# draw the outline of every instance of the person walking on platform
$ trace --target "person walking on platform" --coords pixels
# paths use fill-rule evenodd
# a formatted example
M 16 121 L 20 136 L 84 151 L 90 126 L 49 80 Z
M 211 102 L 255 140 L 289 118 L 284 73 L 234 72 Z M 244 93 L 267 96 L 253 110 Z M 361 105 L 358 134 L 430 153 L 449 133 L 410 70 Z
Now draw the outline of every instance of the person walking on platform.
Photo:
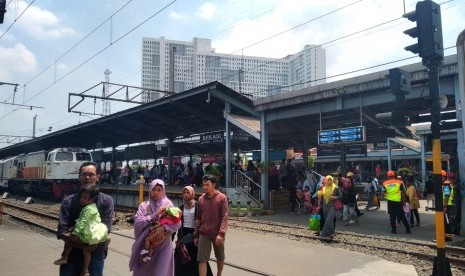
M 134 242 L 132 247 L 129 265 L 130 271 L 133 271 L 133 276 L 152 275 L 174 276 L 174 256 L 171 237 L 181 226 L 181 221 L 174 224 L 165 224 L 157 229 L 155 235 L 155 242 L 157 245 L 149 261 L 144 262 L 143 258 L 145 257 L 146 252 L 144 247 L 146 239 L 151 227 L 152 223 L 159 221 L 167 208 L 174 207 L 173 203 L 166 197 L 165 185 L 164 181 L 160 179 L 154 179 L 149 186 L 149 200 L 140 203 L 135 217 L 134 230 Z
M 335 202 L 342 200 L 342 194 L 337 185 L 333 183 L 333 177 L 331 175 L 326 176 L 324 185 L 321 191 L 321 199 L 319 208 L 323 210 L 325 221 L 323 228 L 320 232 L 320 236 L 324 239 L 328 241 L 332 240 L 335 233 L 335 221 L 336 213 Z
M 420 225 L 420 218 L 418 210 L 420 208 L 420 204 L 416 189 L 412 182 L 410 179 L 406 181 L 407 188 L 406 193 L 408 200 L 409 198 L 410 214 L 410 226 L 413 227 L 415 226 L 414 222 L 416 218 L 417 223 L 416 226 L 419 227 Z
M 225 236 L 228 224 L 228 204 L 227 197 L 223 194 L 215 189 L 217 184 L 217 179 L 211 175 L 206 175 L 202 177 L 204 193 L 199 199 L 195 226 L 194 239 L 194 244 L 198 246 L 198 253 L 197 260 L 199 263 L 199 276 L 207 276 L 207 263 L 210 258 L 212 243 L 217 261 L 217 275 L 221 276 L 223 270 L 225 257 L 224 248 Z
M 348 173 L 347 171 L 346 177 L 349 178 L 352 184 L 355 188 L 355 176 L 353 172 L 349 171 Z M 355 211 L 357 215 L 357 217 L 359 217 L 365 214 L 359 210 L 358 205 L 358 203 L 356 199 L 355 207 Z
M 350 179 L 346 178 L 342 178 L 341 180 L 342 184 L 342 195 L 343 211 L 343 215 L 344 225 L 348 227 L 349 223 L 357 222 L 358 224 L 358 218 L 355 212 L 356 196 L 354 187 L 351 182 Z
M 198 248 L 194 244 L 195 219 L 198 211 L 198 202 L 194 198 L 195 192 L 193 187 L 189 186 L 185 186 L 182 193 L 183 203 L 179 207 L 183 214 L 181 221 L 181 227 L 177 233 L 177 241 L 182 241 L 185 245 L 191 258 L 190 262 L 183 264 L 178 251 L 176 250 L 174 255 L 175 263 L 175 276 L 195 276 L 199 275 L 199 272 L 197 258 Z M 207 261 L 207 276 L 213 276 L 212 272 L 209 264 Z
M 76 276 L 81 275 L 84 262 L 82 249 L 86 249 L 82 245 L 73 241 L 70 236 L 71 229 L 75 227 L 76 221 L 79 217 L 80 213 L 83 208 L 79 201 L 80 197 L 78 193 L 76 193 L 64 198 L 60 208 L 59 221 L 57 233 L 57 238 L 74 247 L 69 256 L 66 263 L 60 265 L 59 276 Z M 97 208 L 102 221 L 107 227 L 109 232 L 111 230 L 114 207 L 113 200 L 111 196 L 100 192 L 96 201 Z M 99 276 L 103 275 L 104 260 L 107 254 L 107 244 L 103 242 L 98 244 L 97 248 L 92 253 L 90 263 L 88 269 L 90 275 L 95 276 Z M 81 186 L 91 184 L 96 185 L 100 175 L 100 167 L 97 163 L 91 162 L 84 162 L 79 169 L 79 181 Z
M 391 233 L 397 234 L 396 225 L 396 218 L 400 218 L 406 229 L 406 233 L 409 234 L 411 233 L 410 228 L 403 211 L 402 199 L 405 197 L 405 189 L 402 180 L 396 178 L 394 171 L 390 170 L 387 174 L 387 180 L 383 181 L 383 186 L 386 193 L 386 196 L 388 208 L 388 212 L 390 217 L 391 229 Z

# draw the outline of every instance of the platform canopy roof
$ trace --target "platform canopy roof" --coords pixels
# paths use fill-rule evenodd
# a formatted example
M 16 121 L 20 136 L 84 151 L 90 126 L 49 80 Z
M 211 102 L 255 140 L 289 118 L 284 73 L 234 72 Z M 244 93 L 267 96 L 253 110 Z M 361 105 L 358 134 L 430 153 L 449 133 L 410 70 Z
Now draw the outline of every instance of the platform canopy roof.
M 0 149 L 0 159 L 28 152 L 64 147 L 81 147 L 89 149 L 103 148 L 168 139 L 174 140 L 182 138 L 186 138 L 200 134 L 226 130 L 224 117 L 225 103 L 230 103 L 230 114 L 253 118 L 258 116 L 253 106 L 252 100 L 218 82 L 212 82 L 190 90 L 175 94 L 113 114 L 64 129 L 14 145 Z M 196 143 L 181 142 L 173 145 L 173 155 L 179 154 L 183 155 L 205 153 L 224 153 L 224 143 L 203 145 Z M 258 140 L 251 137 L 248 142 L 232 141 L 232 150 L 241 149 L 246 150 L 259 149 L 260 145 Z M 167 156 L 166 147 L 157 152 L 155 144 L 153 145 L 155 156 Z M 230 129 L 235 130 L 233 125 Z

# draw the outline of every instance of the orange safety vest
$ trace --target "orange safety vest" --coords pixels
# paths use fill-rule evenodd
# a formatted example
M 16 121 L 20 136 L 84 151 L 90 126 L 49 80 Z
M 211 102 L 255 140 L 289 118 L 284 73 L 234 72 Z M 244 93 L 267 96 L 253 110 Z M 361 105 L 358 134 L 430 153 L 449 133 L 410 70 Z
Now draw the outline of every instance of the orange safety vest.
M 383 185 L 386 191 L 386 199 L 389 201 L 397 202 L 401 202 L 401 192 L 400 188 L 403 183 L 401 180 L 395 179 L 389 179 L 385 181 L 384 180 Z

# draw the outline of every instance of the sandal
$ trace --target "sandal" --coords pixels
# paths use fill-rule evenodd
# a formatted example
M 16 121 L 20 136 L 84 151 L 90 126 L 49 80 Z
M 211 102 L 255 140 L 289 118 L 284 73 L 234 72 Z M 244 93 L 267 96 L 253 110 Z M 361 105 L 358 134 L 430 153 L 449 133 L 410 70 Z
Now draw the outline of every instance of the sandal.
M 54 261 L 55 266 L 56 265 L 62 265 L 67 264 L 67 259 L 61 258 Z

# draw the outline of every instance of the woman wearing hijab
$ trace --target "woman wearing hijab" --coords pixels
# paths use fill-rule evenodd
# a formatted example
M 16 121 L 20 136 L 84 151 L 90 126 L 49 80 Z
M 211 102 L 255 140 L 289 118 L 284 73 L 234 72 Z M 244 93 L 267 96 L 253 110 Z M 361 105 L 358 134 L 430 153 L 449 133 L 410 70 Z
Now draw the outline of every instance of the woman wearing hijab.
M 155 179 L 150 183 L 149 190 L 149 200 L 141 203 L 138 208 L 135 218 L 134 229 L 134 233 L 135 241 L 132 247 L 132 253 L 130 258 L 129 267 L 134 276 L 144 275 L 165 275 L 167 276 L 174 275 L 174 261 L 171 235 L 177 231 L 181 227 L 181 222 L 170 225 L 164 225 L 158 229 L 155 235 L 155 241 L 158 245 L 155 247 L 153 255 L 150 261 L 143 262 L 143 253 L 145 239 L 150 229 L 150 225 L 154 222 L 159 220 L 160 215 L 164 213 L 167 207 L 173 207 L 172 203 L 166 196 L 165 189 L 165 185 L 163 181 L 159 179 Z
M 194 245 L 194 241 L 195 220 L 197 212 L 197 203 L 194 199 L 195 193 L 194 188 L 190 186 L 185 186 L 183 190 L 183 203 L 179 207 L 183 213 L 181 221 L 181 227 L 177 233 L 177 241 L 183 240 L 191 258 L 190 262 L 186 264 L 182 264 L 181 259 L 177 252 L 175 250 L 175 276 L 195 276 L 199 275 L 197 256 L 198 248 Z M 207 275 L 213 275 L 210 267 L 207 262 Z
M 324 225 L 319 235 L 326 240 L 331 241 L 335 232 L 334 223 L 330 223 L 334 221 L 336 215 L 335 202 L 342 199 L 342 194 L 338 187 L 334 182 L 332 176 L 329 175 L 325 177 L 324 186 L 322 187 L 321 194 L 322 197 L 320 201 L 320 206 L 323 210 L 325 221 Z

